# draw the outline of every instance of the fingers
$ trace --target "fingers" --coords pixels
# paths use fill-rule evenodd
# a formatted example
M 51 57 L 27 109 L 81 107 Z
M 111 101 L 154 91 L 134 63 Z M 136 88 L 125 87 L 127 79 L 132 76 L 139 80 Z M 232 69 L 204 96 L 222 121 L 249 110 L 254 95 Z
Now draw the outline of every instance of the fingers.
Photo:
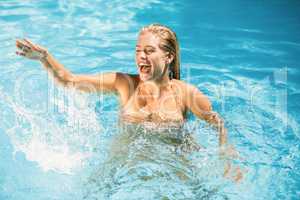
M 229 179 L 237 183 L 241 182 L 244 178 L 246 173 L 248 172 L 248 170 L 239 166 L 235 165 L 230 162 L 226 162 L 224 166 L 224 171 L 223 175 L 224 177 Z
M 28 39 L 26 39 L 26 38 L 22 40 L 18 39 L 16 41 L 16 46 L 20 49 L 27 47 L 29 49 L 35 50 L 43 52 L 46 52 L 47 50 L 46 48 L 39 45 L 35 44 Z
M 41 52 L 46 53 L 47 52 L 46 48 L 43 47 L 39 45 L 35 45 L 37 49 Z
M 30 59 L 36 60 L 40 60 L 47 57 L 48 53 L 46 49 L 40 46 L 35 44 L 29 40 L 27 39 L 22 39 L 24 40 L 17 39 L 16 42 L 16 47 L 17 47 L 19 51 L 16 52 L 17 55 L 23 56 Z
M 36 50 L 38 51 L 39 50 L 35 47 L 37 46 L 33 44 L 35 43 L 33 43 L 29 40 L 25 38 L 24 39 L 25 43 L 34 50 Z
M 43 47 L 39 45 L 35 44 L 28 39 L 25 38 L 24 40 L 32 49 L 42 53 L 46 53 L 47 52 L 46 48 Z
M 23 52 L 16 51 L 16 54 L 20 56 L 25 56 L 25 53 Z
M 24 38 L 24 41 L 33 46 L 34 46 L 34 43 L 32 42 L 28 39 Z
M 228 177 L 231 167 L 231 163 L 226 163 L 224 169 L 224 177 Z
M 244 158 L 240 156 L 239 152 L 231 145 L 226 146 L 223 150 L 222 148 L 220 154 L 221 158 L 229 159 L 234 160 L 232 159 L 239 160 L 245 160 Z
M 16 45 L 19 49 L 23 50 L 24 48 L 28 50 L 38 50 L 32 42 L 27 39 L 19 40 L 20 39 L 16 40 Z
M 29 47 L 24 41 L 20 40 L 16 40 L 16 44 L 17 48 L 21 49 L 22 50 L 25 48 L 30 49 L 30 45 Z
M 243 174 L 240 168 L 238 166 L 235 170 L 235 174 L 234 179 L 235 182 L 240 182 L 243 178 Z
M 246 160 L 244 158 L 240 156 L 239 152 L 233 147 L 235 146 L 230 145 L 229 149 L 228 150 L 228 155 L 233 158 L 235 159 L 242 160 Z
M 237 183 L 239 183 L 243 178 L 243 174 L 242 170 L 238 167 L 232 167 L 231 163 L 226 163 L 226 165 L 224 167 L 224 171 L 223 175 L 224 177 L 229 179 Z

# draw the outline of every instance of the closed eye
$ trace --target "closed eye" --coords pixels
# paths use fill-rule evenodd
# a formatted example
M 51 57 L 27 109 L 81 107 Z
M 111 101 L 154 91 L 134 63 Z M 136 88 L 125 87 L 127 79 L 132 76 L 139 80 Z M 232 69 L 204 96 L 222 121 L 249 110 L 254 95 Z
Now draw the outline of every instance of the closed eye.
M 155 49 L 153 48 L 146 48 L 145 51 L 146 54 L 148 55 L 155 52 Z
M 145 54 L 149 55 L 155 52 L 157 50 L 155 48 L 151 47 L 147 47 L 144 49 L 136 49 L 136 53 L 145 52 Z

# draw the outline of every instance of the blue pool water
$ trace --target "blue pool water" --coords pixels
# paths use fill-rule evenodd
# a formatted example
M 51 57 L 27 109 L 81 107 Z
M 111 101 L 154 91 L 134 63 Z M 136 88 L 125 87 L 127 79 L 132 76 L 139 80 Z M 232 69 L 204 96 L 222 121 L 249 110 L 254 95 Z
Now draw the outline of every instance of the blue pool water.
M 300 72 L 299 67 L 300 43 L 300 2 L 296 0 L 254 1 L 230 0 L 224 1 L 204 1 L 116 0 L 87 0 L 29 1 L 5 0 L 0 2 L 0 168 L 0 200 L 39 199 L 43 200 L 94 199 L 163 199 L 300 199 L 300 134 L 299 130 Z M 119 128 L 117 96 L 112 95 L 86 94 L 64 89 L 56 84 L 52 80 L 37 62 L 20 58 L 15 55 L 15 39 L 27 37 L 45 47 L 72 72 L 90 74 L 109 71 L 135 72 L 134 51 L 138 31 L 142 26 L 155 22 L 168 25 L 177 33 L 181 47 L 182 79 L 195 85 L 212 100 L 214 109 L 225 119 L 230 141 L 240 153 L 242 159 L 234 162 L 244 171 L 244 179 L 237 184 L 221 176 L 222 164 L 217 158 L 217 134 L 203 122 L 190 115 L 185 128 L 203 148 L 199 152 L 187 153 L 174 151 L 174 146 L 158 136 L 161 131 L 135 127 L 124 127 Z

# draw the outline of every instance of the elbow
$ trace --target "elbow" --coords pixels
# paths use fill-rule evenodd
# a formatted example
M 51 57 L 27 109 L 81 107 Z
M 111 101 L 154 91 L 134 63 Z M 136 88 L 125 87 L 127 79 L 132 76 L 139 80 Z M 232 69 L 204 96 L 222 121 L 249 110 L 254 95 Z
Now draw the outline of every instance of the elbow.
M 213 113 L 214 113 L 212 109 L 211 103 L 208 101 L 203 105 L 202 104 L 200 111 L 201 109 L 201 114 L 203 119 L 207 121 L 210 121 L 211 118 Z
M 207 112 L 212 112 L 212 106 L 210 102 L 210 101 L 207 100 L 207 102 L 203 108 L 204 111 Z
M 220 116 L 219 114 L 215 112 L 211 112 L 210 116 L 209 116 L 208 120 L 210 123 L 215 125 L 219 128 L 223 128 L 224 126 L 224 121 Z
M 67 86 L 71 84 L 74 84 L 76 81 L 76 76 L 75 76 L 69 72 L 67 72 L 60 70 L 62 71 L 59 71 L 56 73 L 56 77 L 59 82 L 65 86 Z
M 202 111 L 202 116 L 204 120 L 211 124 L 219 126 L 222 126 L 224 123 L 224 121 L 217 112 L 214 112 L 210 106 L 208 110 L 207 108 L 203 113 Z

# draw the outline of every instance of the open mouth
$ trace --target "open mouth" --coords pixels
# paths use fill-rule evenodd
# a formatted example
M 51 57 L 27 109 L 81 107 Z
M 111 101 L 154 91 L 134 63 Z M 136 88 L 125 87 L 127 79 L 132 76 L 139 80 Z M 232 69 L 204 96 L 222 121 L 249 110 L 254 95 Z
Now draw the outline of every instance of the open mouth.
M 139 66 L 140 72 L 145 73 L 150 73 L 151 69 L 151 65 L 145 64 L 139 64 Z

